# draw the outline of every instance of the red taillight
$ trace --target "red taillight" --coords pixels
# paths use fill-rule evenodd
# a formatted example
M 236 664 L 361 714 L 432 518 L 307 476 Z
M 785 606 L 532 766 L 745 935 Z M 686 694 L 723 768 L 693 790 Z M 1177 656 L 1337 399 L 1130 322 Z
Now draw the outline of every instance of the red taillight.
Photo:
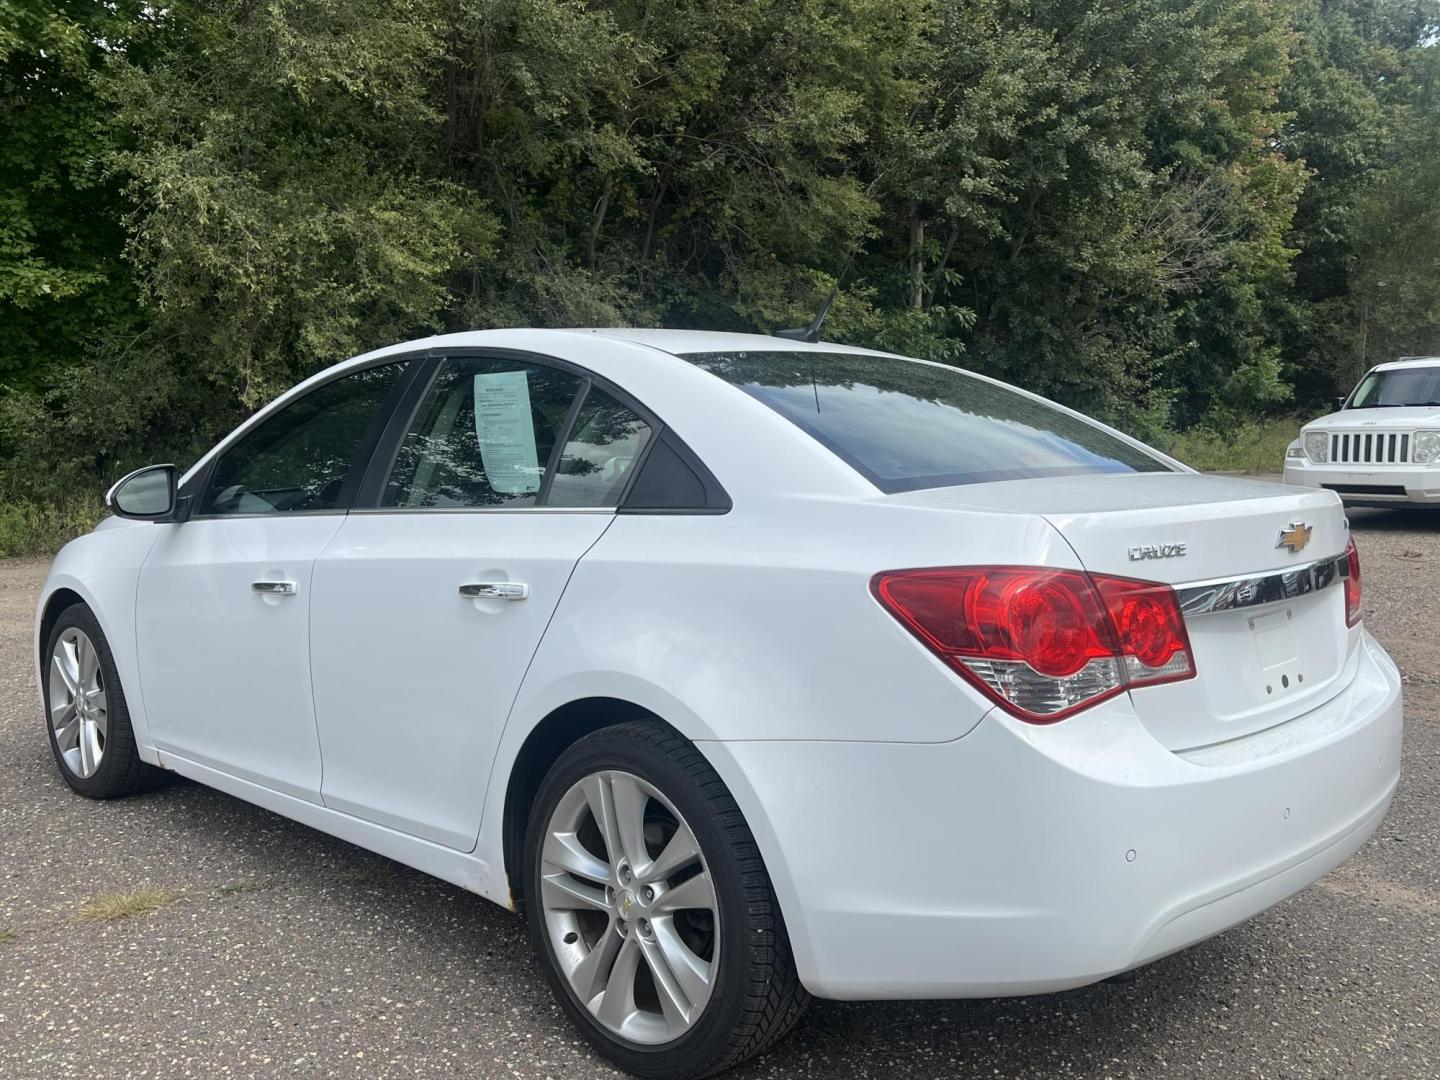
M 1346 603 L 1346 616 L 1347 626 L 1353 627 L 1361 621 L 1362 584 L 1360 563 L 1357 550 L 1352 538 L 1348 543 L 1346 553 L 1348 568 L 1348 574 L 1344 580 L 1344 591 Z
M 879 601 L 919 639 L 969 681 L 1020 718 L 1037 723 L 1053 722 L 1131 687 L 1188 678 L 1195 674 L 1185 624 L 1173 591 L 1168 586 L 1076 571 L 1018 567 L 958 567 L 884 572 L 872 579 L 872 590 Z

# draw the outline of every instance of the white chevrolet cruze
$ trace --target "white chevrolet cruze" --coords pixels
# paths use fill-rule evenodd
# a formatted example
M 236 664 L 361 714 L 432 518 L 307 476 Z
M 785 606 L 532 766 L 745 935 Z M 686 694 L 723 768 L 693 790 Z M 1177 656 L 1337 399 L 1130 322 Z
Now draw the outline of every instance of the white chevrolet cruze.
M 311 378 L 250 419 L 184 474 L 165 464 L 131 474 L 109 493 L 114 516 L 58 555 L 40 599 L 35 644 L 49 737 L 63 777 L 80 794 L 103 798 L 143 790 L 171 770 L 523 910 L 562 1007 L 606 1058 L 642 1076 L 701 1076 L 757 1053 L 792 1026 L 810 995 L 843 999 L 1021 995 L 1076 987 L 1133 968 L 1217 933 L 1294 893 L 1358 850 L 1383 817 L 1397 785 L 1402 721 L 1398 670 L 1361 624 L 1359 565 L 1335 494 L 1199 474 L 1072 411 L 954 368 L 851 348 L 750 336 L 655 330 L 502 330 L 433 338 L 361 356 Z
M 1404 358 L 1372 368 L 1336 412 L 1308 423 L 1287 450 L 1283 477 L 1287 483 L 1332 490 L 1350 505 L 1380 507 L 1440 504 L 1440 356 Z

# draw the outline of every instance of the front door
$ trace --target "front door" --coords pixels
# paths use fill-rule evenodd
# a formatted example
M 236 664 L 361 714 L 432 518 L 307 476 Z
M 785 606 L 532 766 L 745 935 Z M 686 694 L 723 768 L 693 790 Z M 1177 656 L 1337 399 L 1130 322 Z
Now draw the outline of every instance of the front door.
M 332 808 L 460 850 L 470 850 L 476 842 L 491 764 L 512 702 L 577 562 L 606 529 L 649 428 L 637 415 L 577 373 L 525 361 L 459 358 L 443 362 L 369 507 L 355 509 L 318 559 L 313 590 L 311 651 L 317 719 L 324 759 L 323 800 Z
M 319 802 L 321 759 L 315 724 L 309 658 L 309 621 L 314 561 L 341 526 L 365 450 L 400 379 L 404 364 L 390 364 L 352 373 L 319 386 L 265 418 L 220 454 L 197 496 L 196 510 L 188 521 L 165 525 L 140 572 L 136 626 L 141 680 L 152 736 L 159 749 L 309 801 Z

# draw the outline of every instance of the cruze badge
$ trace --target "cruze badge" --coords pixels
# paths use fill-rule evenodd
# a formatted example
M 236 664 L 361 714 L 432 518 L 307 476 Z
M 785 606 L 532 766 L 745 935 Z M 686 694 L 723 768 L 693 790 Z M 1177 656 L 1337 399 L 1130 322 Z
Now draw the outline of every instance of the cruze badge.
M 1306 547 L 1313 531 L 1312 527 L 1303 522 L 1291 522 L 1288 527 L 1280 530 L 1275 548 L 1286 548 L 1293 554 L 1298 553 Z
M 1138 561 L 1182 557 L 1187 554 L 1187 547 L 1185 543 L 1163 543 L 1132 546 L 1127 550 L 1130 561 Z

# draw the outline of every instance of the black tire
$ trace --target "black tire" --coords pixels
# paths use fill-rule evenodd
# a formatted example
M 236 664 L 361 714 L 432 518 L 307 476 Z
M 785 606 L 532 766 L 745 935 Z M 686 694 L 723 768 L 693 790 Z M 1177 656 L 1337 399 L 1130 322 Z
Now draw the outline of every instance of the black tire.
M 794 1026 L 810 1000 L 797 976 L 784 923 L 766 868 L 743 816 L 721 779 L 692 744 L 660 721 L 638 721 L 607 728 L 580 739 L 559 757 L 541 784 L 529 820 L 525 848 L 524 875 L 528 929 L 557 1000 L 593 1046 L 611 1063 L 637 1076 L 652 1078 L 695 1078 L 713 1075 L 765 1050 Z M 719 916 L 719 961 L 711 998 L 690 1029 L 674 1041 L 657 1045 L 637 1044 L 612 1033 L 599 1023 L 576 996 L 557 961 L 545 924 L 540 897 L 540 857 L 547 826 L 561 798 L 580 779 L 606 769 L 632 773 L 662 791 L 692 828 L 713 881 Z
M 140 760 L 121 682 L 108 641 L 88 605 L 77 603 L 63 610 L 56 620 L 45 643 L 44 661 L 46 665 L 41 681 L 45 707 L 45 727 L 49 743 L 62 777 L 74 791 L 89 798 L 110 799 L 152 790 L 168 781 L 168 772 Z M 99 766 L 91 777 L 81 777 L 67 765 L 61 753 L 51 721 L 51 695 L 49 665 L 60 636 L 72 628 L 82 630 L 94 645 L 98 657 L 107 705 L 107 735 Z

